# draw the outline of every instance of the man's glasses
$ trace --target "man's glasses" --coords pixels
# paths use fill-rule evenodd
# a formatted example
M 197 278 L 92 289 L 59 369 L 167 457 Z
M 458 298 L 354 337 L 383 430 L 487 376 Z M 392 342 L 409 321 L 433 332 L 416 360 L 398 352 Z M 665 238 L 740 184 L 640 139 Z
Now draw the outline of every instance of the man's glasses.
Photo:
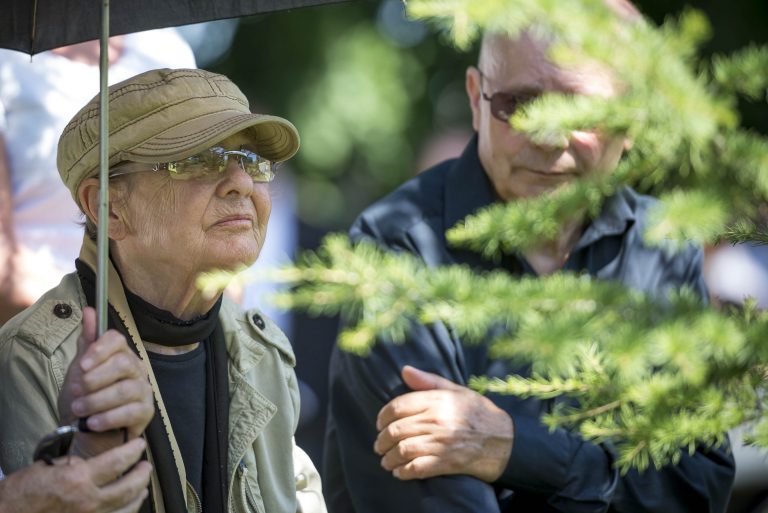
M 517 108 L 537 98 L 542 93 L 535 91 L 501 92 L 494 93 L 489 97 L 483 89 L 483 82 L 488 80 L 485 74 L 478 67 L 478 71 L 481 77 L 481 92 L 483 99 L 490 103 L 491 114 L 497 119 L 505 123 L 509 123 L 509 118 L 513 116 Z
M 248 174 L 254 182 L 271 182 L 274 178 L 277 164 L 243 148 L 236 150 L 227 150 L 221 147 L 213 147 L 200 153 L 181 160 L 167 163 L 146 164 L 135 162 L 122 162 L 110 170 L 109 176 L 113 177 L 140 172 L 156 171 L 168 171 L 170 178 L 177 180 L 191 180 L 213 178 L 219 177 L 226 169 L 228 161 L 232 157 L 236 158 L 242 170 Z M 152 166 L 149 170 L 148 165 Z

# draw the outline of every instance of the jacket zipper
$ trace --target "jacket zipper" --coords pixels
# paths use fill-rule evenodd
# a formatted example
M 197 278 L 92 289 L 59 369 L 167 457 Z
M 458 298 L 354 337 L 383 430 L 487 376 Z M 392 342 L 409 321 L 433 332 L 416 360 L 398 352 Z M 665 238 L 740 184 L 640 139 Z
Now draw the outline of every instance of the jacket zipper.
M 247 481 L 246 476 L 247 478 L 248 469 L 244 462 L 241 460 L 238 467 L 239 473 L 240 471 L 241 484 L 243 492 L 243 501 L 252 511 L 257 513 L 261 513 L 262 509 L 258 507 L 258 504 L 253 496 Z
M 202 512 L 202 505 L 200 500 L 196 492 L 192 486 L 187 486 L 188 490 L 188 492 L 191 492 L 193 499 L 195 508 L 195 512 Z

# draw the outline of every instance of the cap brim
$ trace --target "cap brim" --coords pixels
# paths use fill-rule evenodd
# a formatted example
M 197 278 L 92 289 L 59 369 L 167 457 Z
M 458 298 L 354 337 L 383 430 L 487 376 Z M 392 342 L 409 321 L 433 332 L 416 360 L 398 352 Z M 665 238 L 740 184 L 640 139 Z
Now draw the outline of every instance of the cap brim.
M 246 132 L 253 141 L 254 150 L 261 156 L 274 162 L 282 162 L 293 156 L 298 150 L 300 142 L 298 132 L 292 123 L 280 117 L 250 113 L 234 110 L 227 110 L 201 116 L 181 122 L 133 147 L 123 150 L 117 160 L 127 160 L 150 163 L 177 160 L 196 154 L 214 145 L 218 142 L 238 132 Z

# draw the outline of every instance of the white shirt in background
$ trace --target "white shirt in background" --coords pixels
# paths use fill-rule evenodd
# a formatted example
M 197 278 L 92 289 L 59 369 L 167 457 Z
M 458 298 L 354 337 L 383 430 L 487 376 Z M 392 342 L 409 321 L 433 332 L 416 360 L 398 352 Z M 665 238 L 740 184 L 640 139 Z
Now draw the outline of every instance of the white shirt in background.
M 74 261 L 78 255 L 83 233 L 82 218 L 69 192 L 60 179 L 56 165 L 56 150 L 59 137 L 68 122 L 99 90 L 99 68 L 48 52 L 33 56 L 10 50 L 0 50 L 0 130 L 9 159 L 15 237 L 23 255 L 20 273 L 25 289 L 37 296 L 58 284 L 63 275 L 74 270 Z M 114 84 L 149 69 L 195 67 L 195 58 L 189 46 L 174 29 L 161 29 L 126 35 L 121 56 L 109 69 L 109 83 Z

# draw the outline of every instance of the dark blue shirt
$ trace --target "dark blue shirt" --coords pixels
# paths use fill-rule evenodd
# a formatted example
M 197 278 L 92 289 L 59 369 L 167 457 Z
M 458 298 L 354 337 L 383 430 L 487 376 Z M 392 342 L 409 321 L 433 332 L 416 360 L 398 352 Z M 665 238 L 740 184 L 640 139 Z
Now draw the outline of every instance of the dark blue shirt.
M 539 421 L 541 414 L 551 409 L 552 402 L 506 396 L 489 396 L 514 419 L 515 443 L 505 472 L 493 486 L 468 476 L 457 475 L 401 482 L 380 467 L 380 458 L 372 449 L 377 433 L 375 423 L 378 410 L 398 395 L 409 391 L 400 378 L 400 370 L 406 363 L 465 385 L 471 375 L 499 376 L 528 373 L 526 368 L 513 368 L 509 362 L 490 359 L 486 346 L 463 345 L 445 325 L 415 326 L 404 345 L 378 343 L 366 359 L 335 350 L 331 360 L 329 415 L 324 462 L 325 496 L 331 513 L 362 512 L 549 512 L 724 512 L 734 476 L 734 463 L 728 447 L 682 455 L 679 465 L 640 473 L 632 471 L 623 476 L 613 467 L 614 456 L 610 448 L 585 441 L 578 435 L 562 428 L 552 432 Z M 459 159 L 447 161 L 421 174 L 369 208 L 357 220 L 349 232 L 353 240 L 370 239 L 390 250 L 414 253 L 430 266 L 465 264 L 481 271 L 501 266 L 513 274 L 534 273 L 523 259 L 510 256 L 497 265 L 470 251 L 448 247 L 444 232 L 467 216 L 496 201 L 494 191 L 480 163 L 475 138 Z M 588 225 L 565 263 L 565 270 L 585 272 L 600 279 L 617 280 L 632 288 L 660 295 L 666 290 L 686 286 L 707 297 L 702 275 L 702 251 L 690 245 L 676 251 L 646 245 L 642 238 L 646 214 L 654 200 L 626 188 L 607 200 L 599 216 Z

